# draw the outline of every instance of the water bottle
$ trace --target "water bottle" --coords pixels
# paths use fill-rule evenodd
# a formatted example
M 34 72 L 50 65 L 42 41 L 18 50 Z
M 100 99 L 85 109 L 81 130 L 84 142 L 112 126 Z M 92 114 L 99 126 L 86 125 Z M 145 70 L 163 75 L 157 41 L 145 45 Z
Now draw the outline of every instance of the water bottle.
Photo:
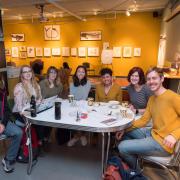
M 60 120 L 61 118 L 61 102 L 57 101 L 55 103 L 55 118 L 56 120 Z
M 36 117 L 37 116 L 36 109 L 36 102 L 35 97 L 33 94 L 31 97 L 30 105 L 31 113 L 31 117 Z

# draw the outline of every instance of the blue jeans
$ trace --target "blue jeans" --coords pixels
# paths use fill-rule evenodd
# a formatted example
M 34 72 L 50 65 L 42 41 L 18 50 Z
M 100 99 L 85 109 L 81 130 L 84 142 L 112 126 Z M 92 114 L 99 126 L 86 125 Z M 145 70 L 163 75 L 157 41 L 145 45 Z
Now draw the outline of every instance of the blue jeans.
M 2 133 L 4 134 L 11 138 L 11 143 L 6 154 L 6 159 L 10 161 L 15 160 L 17 156 L 21 141 L 22 137 L 22 132 L 21 128 L 20 128 L 16 125 L 13 123 L 9 121 L 6 127 L 4 132 Z
M 160 144 L 156 141 L 155 141 L 151 135 L 151 128 L 147 127 L 144 128 L 136 129 L 126 133 L 123 137 L 122 140 L 118 146 L 119 151 L 122 158 L 128 163 L 130 167 L 134 169 L 140 167 L 136 167 L 136 164 L 138 155 L 149 155 L 166 156 L 170 155 L 169 153 L 164 150 Z

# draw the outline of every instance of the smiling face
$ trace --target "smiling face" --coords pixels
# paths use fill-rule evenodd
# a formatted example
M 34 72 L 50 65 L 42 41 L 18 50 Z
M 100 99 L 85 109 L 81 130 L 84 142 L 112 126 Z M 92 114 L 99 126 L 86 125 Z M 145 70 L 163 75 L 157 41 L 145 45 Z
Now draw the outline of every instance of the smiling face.
M 164 78 L 163 76 L 161 77 L 157 72 L 153 71 L 147 74 L 147 84 L 151 91 L 153 92 L 157 92 L 162 86 L 163 80 L 164 82 Z
M 84 68 L 80 67 L 80 69 L 79 67 L 76 73 L 77 78 L 78 76 L 79 81 L 83 79 L 85 76 L 85 72 Z
M 132 85 L 136 85 L 139 84 L 140 78 L 138 72 L 137 71 L 133 73 L 130 77 L 130 82 Z
M 106 73 L 106 75 L 105 73 L 102 77 L 102 81 L 105 86 L 113 85 L 112 84 L 112 76 L 111 75 Z
M 53 69 L 52 68 L 49 72 L 48 79 L 51 81 L 55 81 L 55 80 L 57 76 L 57 72 Z
M 21 79 L 26 81 L 30 81 L 32 78 L 32 72 L 31 68 L 27 67 L 23 67 L 21 75 Z

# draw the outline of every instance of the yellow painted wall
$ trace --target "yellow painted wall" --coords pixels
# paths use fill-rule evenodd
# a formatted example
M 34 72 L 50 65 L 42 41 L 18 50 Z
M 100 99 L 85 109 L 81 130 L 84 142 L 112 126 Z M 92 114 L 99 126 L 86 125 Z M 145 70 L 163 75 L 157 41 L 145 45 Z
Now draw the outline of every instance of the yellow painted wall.
M 135 13 L 128 17 L 122 14 L 119 14 L 116 19 L 106 19 L 103 17 L 95 17 L 84 22 L 76 20 L 70 20 L 62 22 L 55 22 L 60 25 L 61 31 L 61 41 L 45 41 L 44 36 L 43 29 L 45 24 L 39 23 L 24 23 L 20 21 L 14 22 L 4 22 L 5 47 L 8 48 L 15 46 L 22 46 L 47 47 L 77 47 L 83 46 L 90 47 L 99 47 L 101 53 L 103 42 L 110 42 L 110 49 L 114 46 L 125 46 L 140 47 L 142 52 L 141 53 L 141 57 L 123 58 L 113 58 L 113 67 L 114 75 L 119 76 L 127 76 L 128 70 L 134 66 L 140 66 L 145 70 L 152 65 L 156 65 L 157 61 L 157 56 L 160 30 L 161 18 L 153 18 L 152 13 L 148 12 L 149 13 Z M 96 69 L 96 74 L 98 74 L 101 67 L 100 57 L 88 57 L 84 58 L 74 57 L 54 57 L 48 58 L 42 57 L 45 64 L 44 73 L 51 64 L 59 68 L 62 64 L 63 61 L 67 61 L 72 68 L 74 73 L 76 66 L 86 61 L 90 62 L 92 68 Z M 102 41 L 80 41 L 80 31 L 90 31 L 93 30 L 102 30 Z M 11 42 L 11 33 L 25 33 L 25 42 Z M 7 61 L 13 61 L 19 66 L 23 64 L 30 64 L 28 63 L 36 58 L 20 59 L 16 58 L 7 57 Z M 48 23 L 50 24 L 54 24 L 56 23 Z

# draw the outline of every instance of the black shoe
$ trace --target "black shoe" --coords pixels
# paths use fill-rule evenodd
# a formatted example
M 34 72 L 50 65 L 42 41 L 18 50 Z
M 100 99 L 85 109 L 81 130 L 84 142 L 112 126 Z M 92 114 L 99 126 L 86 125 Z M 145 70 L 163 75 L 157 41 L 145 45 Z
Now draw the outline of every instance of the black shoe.
M 14 169 L 10 163 L 10 161 L 9 161 L 5 158 L 3 158 L 2 161 L 3 168 L 6 173 L 11 173 L 15 170 Z

